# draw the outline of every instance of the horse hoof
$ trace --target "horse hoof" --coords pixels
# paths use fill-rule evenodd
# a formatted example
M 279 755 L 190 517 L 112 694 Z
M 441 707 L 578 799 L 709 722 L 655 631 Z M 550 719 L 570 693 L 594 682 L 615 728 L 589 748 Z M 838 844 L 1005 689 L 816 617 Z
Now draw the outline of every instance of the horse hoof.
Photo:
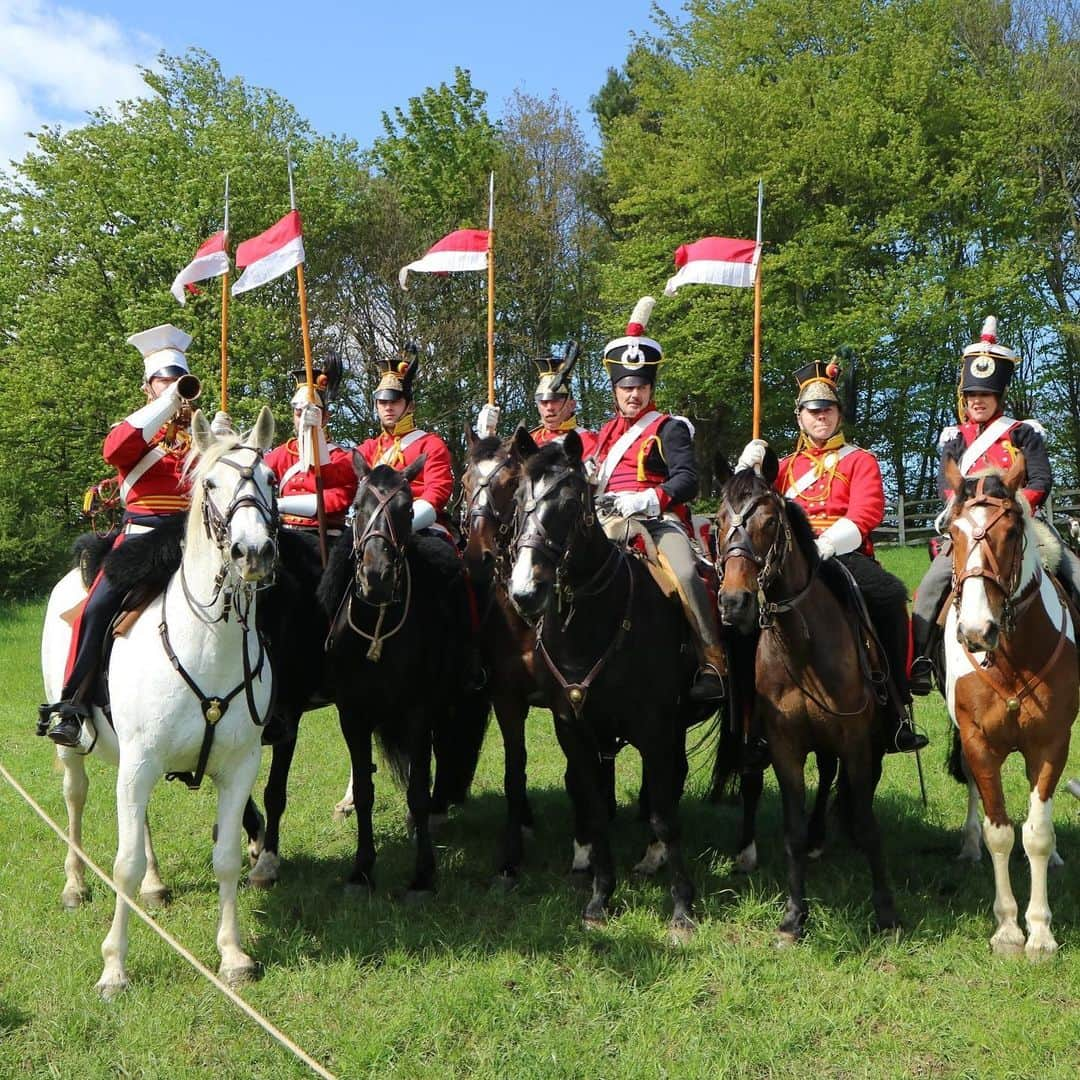
M 600 916 L 591 916 L 587 914 L 582 918 L 583 928 L 587 931 L 596 931 L 606 928 L 608 920 L 606 915 Z
M 274 853 L 264 850 L 249 874 L 248 881 L 249 886 L 260 889 L 268 889 L 278 883 L 280 868 L 280 860 Z
M 518 884 L 518 879 L 516 873 L 502 871 L 494 875 L 491 884 L 490 891 L 496 893 L 507 894 L 515 890 Z
M 434 890 L 421 888 L 410 887 L 404 895 L 404 901 L 406 905 L 413 907 L 421 906 L 425 905 L 433 899 L 434 895 Z
M 797 933 L 792 931 L 778 930 L 774 944 L 775 949 L 785 949 L 790 948 L 797 944 L 801 938 L 801 933 Z
M 1017 956 L 1023 954 L 1025 947 L 1025 938 L 1023 933 L 1017 926 L 1007 930 L 1000 930 L 992 937 L 990 942 L 993 953 L 1000 956 Z
M 253 982 L 258 978 L 259 972 L 257 964 L 250 959 L 245 963 L 240 963 L 229 967 L 221 966 L 218 972 L 218 978 L 233 990 Z
M 670 940 L 676 946 L 688 945 L 696 933 L 697 927 L 693 919 L 688 916 L 681 916 L 672 919 L 668 926 Z
M 981 850 L 977 847 L 973 850 L 965 845 L 957 855 L 957 862 L 971 864 L 978 864 L 981 860 Z
M 85 889 L 64 890 L 61 896 L 61 903 L 64 910 L 71 912 L 77 911 L 78 909 L 89 901 L 89 891 Z
M 172 898 L 170 889 L 166 887 L 157 889 L 140 892 L 140 899 L 144 907 L 150 910 L 160 909 L 168 905 Z
M 1038 929 L 1030 931 L 1025 948 L 1025 953 L 1028 960 L 1034 963 L 1044 962 L 1052 958 L 1058 951 L 1058 944 L 1049 929 Z
M 738 872 L 748 874 L 757 869 L 758 863 L 758 859 L 756 847 L 756 843 L 753 842 L 740 851 L 736 857 L 734 863 L 735 868 Z
M 107 979 L 103 976 L 95 986 L 95 989 L 101 998 L 106 1001 L 114 1000 L 118 996 L 126 991 L 129 987 L 129 981 L 125 975 L 118 978 L 111 978 Z
M 899 940 L 902 933 L 903 927 L 900 920 L 897 916 L 894 915 L 883 918 L 879 917 L 876 924 L 877 932 L 884 936 L 890 936 L 895 940 Z
M 807 850 L 807 859 L 812 860 L 820 860 L 824 852 L 824 849 L 821 845 Z
M 343 800 L 336 804 L 333 810 L 332 816 L 332 820 L 338 823 L 343 822 L 355 812 L 355 806 L 353 802 Z

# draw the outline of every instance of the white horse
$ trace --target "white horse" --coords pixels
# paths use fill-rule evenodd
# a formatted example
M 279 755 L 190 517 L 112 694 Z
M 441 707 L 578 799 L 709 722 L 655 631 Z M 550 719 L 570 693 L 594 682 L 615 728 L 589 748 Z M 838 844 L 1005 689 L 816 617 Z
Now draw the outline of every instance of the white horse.
M 271 671 L 256 630 L 257 590 L 276 565 L 276 498 L 272 472 L 262 463 L 261 452 L 273 438 L 273 418 L 265 407 L 248 438 L 214 436 L 200 411 L 192 420 L 192 501 L 185 532 L 181 567 L 126 634 L 115 640 L 108 670 L 112 723 L 96 708 L 91 721 L 98 736 L 92 752 L 117 766 L 118 845 L 113 874 L 118 886 L 130 897 L 142 882 L 142 895 L 151 901 L 168 895 L 159 878 L 145 819 L 153 785 L 167 772 L 204 773 L 213 780 L 219 796 L 212 863 L 219 883 L 220 918 L 217 936 L 221 977 L 235 985 L 254 975 L 255 962 L 241 949 L 236 900 L 241 864 L 241 815 L 259 769 L 261 729 L 271 696 Z M 59 699 L 72 627 L 61 617 L 86 596 L 78 569 L 58 582 L 50 597 L 42 637 L 42 664 L 47 700 Z M 129 985 L 125 970 L 129 906 L 118 897 L 111 928 L 102 945 L 104 968 L 96 989 L 107 998 Z M 81 844 L 81 822 L 88 784 L 83 750 L 57 747 L 63 766 L 70 841 Z M 86 898 L 83 863 L 69 847 L 62 903 L 75 908 Z

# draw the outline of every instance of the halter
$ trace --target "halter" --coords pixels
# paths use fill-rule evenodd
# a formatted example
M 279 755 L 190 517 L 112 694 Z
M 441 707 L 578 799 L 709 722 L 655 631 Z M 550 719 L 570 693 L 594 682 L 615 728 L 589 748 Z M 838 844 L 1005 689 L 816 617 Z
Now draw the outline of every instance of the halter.
M 497 537 L 496 576 L 505 578 L 507 569 L 506 565 L 515 512 L 513 499 L 509 500 L 507 507 L 501 515 L 493 508 L 491 485 L 497 475 L 511 464 L 511 455 L 508 451 L 494 468 L 478 480 L 476 488 L 471 497 L 463 503 L 460 517 L 462 534 L 468 539 L 474 522 L 486 520 L 493 525 Z
M 221 566 L 215 578 L 210 599 L 204 602 L 197 599 L 189 587 L 182 561 L 180 567 L 180 579 L 186 601 L 198 618 L 208 625 L 221 621 L 227 623 L 238 593 L 246 599 L 243 619 L 249 610 L 253 593 L 274 584 L 275 573 L 255 585 L 236 578 L 232 560 L 224 556 L 229 543 L 231 523 L 236 512 L 245 507 L 254 508 L 262 519 L 275 546 L 275 571 L 276 567 L 276 540 L 279 522 L 276 500 L 265 501 L 255 481 L 256 468 L 263 462 L 263 453 L 259 448 L 237 447 L 252 452 L 256 457 L 250 465 L 241 465 L 223 455 L 216 464 L 228 465 L 239 473 L 241 480 L 224 512 L 219 510 L 211 495 L 213 487 L 208 476 L 202 482 L 202 515 L 204 531 L 222 557 Z M 222 613 L 209 619 L 206 614 L 224 593 Z M 249 485 L 253 490 L 249 493 L 243 490 Z M 226 589 L 226 580 L 234 578 Z
M 988 533 L 1006 513 L 1016 505 L 1014 498 L 988 495 L 984 487 L 986 476 L 978 476 L 974 496 L 965 500 L 953 518 L 954 523 L 960 517 L 966 517 L 969 510 L 980 506 L 994 511 L 986 523 L 973 529 L 972 538 L 975 543 L 968 551 L 967 564 L 975 550 L 982 551 L 983 565 L 969 569 L 966 565 L 958 576 L 954 568 L 951 598 L 959 613 L 962 585 L 970 578 L 981 578 L 1000 589 L 1004 598 L 1002 616 L 1003 629 L 1007 633 L 1012 631 L 1019 608 L 1014 595 L 1018 586 L 1022 565 L 1025 542 L 1023 533 L 1015 551 L 1007 580 L 1003 573 L 989 541 Z

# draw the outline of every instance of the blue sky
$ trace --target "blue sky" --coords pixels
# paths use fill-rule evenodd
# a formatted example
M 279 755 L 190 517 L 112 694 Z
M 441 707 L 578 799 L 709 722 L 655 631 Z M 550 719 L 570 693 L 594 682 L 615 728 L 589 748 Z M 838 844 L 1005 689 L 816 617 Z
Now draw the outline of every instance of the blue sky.
M 137 65 L 151 66 L 159 50 L 178 55 L 191 46 L 200 46 L 220 61 L 226 73 L 282 93 L 322 133 L 348 134 L 367 146 L 381 131 L 379 116 L 428 87 L 451 79 L 455 65 L 471 70 L 474 85 L 487 92 L 490 114 L 497 116 L 514 88 L 545 98 L 554 91 L 577 112 L 587 139 L 596 140 L 587 102 L 603 82 L 608 68 L 621 66 L 634 36 L 653 32 L 650 0 L 550 0 L 533 4 L 485 0 L 329 3 L 318 0 L 297 3 L 161 4 L 123 0 L 0 0 L 0 162 L 23 156 L 29 145 L 23 133 L 46 123 L 78 124 L 91 109 L 140 93 Z M 678 12 L 681 0 L 664 0 L 663 9 Z

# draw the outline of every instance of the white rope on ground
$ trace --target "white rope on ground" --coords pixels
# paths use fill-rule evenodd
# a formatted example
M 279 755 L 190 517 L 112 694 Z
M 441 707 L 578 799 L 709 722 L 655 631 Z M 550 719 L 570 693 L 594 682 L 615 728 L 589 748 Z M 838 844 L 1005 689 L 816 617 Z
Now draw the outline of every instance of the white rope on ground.
M 335 1076 L 323 1067 L 280 1030 L 258 1012 L 202 963 L 117 886 L 110 876 L 100 869 L 80 846 L 71 842 L 65 833 L 0 763 L 0 774 L 50 828 L 75 852 L 89 868 L 121 898 L 125 901 L 135 914 L 196 970 L 268 1034 L 324 1080 L 336 1080 Z

